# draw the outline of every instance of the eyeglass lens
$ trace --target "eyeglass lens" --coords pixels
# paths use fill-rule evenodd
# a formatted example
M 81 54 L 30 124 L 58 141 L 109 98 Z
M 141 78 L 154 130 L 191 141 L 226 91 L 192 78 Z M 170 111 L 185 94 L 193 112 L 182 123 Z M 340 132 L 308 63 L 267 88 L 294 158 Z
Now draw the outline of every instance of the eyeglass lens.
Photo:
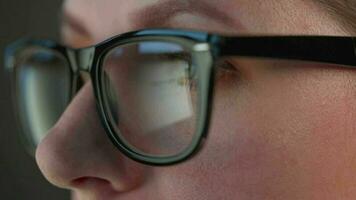
M 28 139 L 35 145 L 39 143 L 49 130 L 57 121 L 65 109 L 70 99 L 71 81 L 70 68 L 65 58 L 61 55 L 51 50 L 37 47 L 31 47 L 19 53 L 21 54 L 17 57 L 16 76 L 16 90 L 21 125 L 26 131 Z
M 102 89 L 105 95 L 105 109 L 118 137 L 130 147 L 141 153 L 156 156 L 170 156 L 178 154 L 188 147 L 192 140 L 196 129 L 198 94 L 195 78 L 191 68 L 192 64 L 190 53 L 178 44 L 169 42 L 155 41 L 142 41 L 125 45 L 112 49 L 106 56 L 103 63 L 103 80 Z

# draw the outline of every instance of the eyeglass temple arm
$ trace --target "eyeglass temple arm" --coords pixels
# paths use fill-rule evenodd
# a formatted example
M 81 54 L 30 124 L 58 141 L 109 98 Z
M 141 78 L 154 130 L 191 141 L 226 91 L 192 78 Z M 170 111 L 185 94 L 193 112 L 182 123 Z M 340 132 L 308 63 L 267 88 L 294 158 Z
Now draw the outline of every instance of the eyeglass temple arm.
M 288 59 L 310 61 L 322 62 L 345 65 L 356 68 L 356 37 L 321 36 L 269 36 L 257 37 L 251 36 L 253 37 L 222 37 L 218 39 L 219 56 L 235 56 L 258 57 L 271 58 Z

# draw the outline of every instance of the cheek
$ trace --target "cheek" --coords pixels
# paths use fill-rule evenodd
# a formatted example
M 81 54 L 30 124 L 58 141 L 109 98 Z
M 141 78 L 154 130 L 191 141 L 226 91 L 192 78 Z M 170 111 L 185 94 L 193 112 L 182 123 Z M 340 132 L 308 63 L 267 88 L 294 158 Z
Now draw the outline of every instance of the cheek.
M 183 187 L 176 187 L 193 193 L 200 190 L 203 194 L 209 191 L 208 197 L 218 197 L 222 192 L 224 197 L 229 196 L 251 199 L 296 199 L 315 198 L 338 199 L 337 195 L 354 193 L 353 184 L 356 180 L 354 176 L 356 169 L 356 164 L 353 158 L 356 151 L 356 140 L 353 134 L 354 127 L 352 117 L 356 111 L 350 90 L 343 76 L 318 75 L 319 71 L 308 71 L 309 75 L 304 73 L 298 74 L 293 79 L 281 77 L 271 77 L 253 85 L 233 89 L 234 87 L 216 92 L 212 124 L 207 142 L 201 152 L 193 159 L 175 168 L 168 169 L 178 172 L 170 175 L 175 177 L 178 173 L 180 178 L 177 184 Z
M 306 72 L 297 72 L 292 79 L 280 73 L 278 77 L 273 76 L 265 78 L 260 77 L 261 83 L 257 83 L 249 89 L 248 93 L 241 93 L 246 100 L 234 109 L 223 109 L 227 106 L 216 105 L 225 111 L 220 114 L 230 116 L 216 118 L 216 126 L 212 131 L 216 136 L 216 140 L 225 140 L 225 149 L 228 145 L 230 151 L 223 153 L 229 156 L 230 164 L 235 165 L 231 172 L 236 175 L 236 182 L 242 192 L 250 192 L 255 195 L 272 196 L 276 195 L 283 196 L 287 199 L 296 198 L 324 198 L 337 199 L 340 194 L 349 194 L 355 192 L 354 186 L 356 167 L 353 156 L 356 151 L 353 117 L 355 110 L 354 94 L 344 73 L 336 70 L 310 70 L 302 69 Z M 235 119 L 236 121 L 223 121 L 218 119 Z M 230 138 L 224 138 L 217 134 L 226 135 Z

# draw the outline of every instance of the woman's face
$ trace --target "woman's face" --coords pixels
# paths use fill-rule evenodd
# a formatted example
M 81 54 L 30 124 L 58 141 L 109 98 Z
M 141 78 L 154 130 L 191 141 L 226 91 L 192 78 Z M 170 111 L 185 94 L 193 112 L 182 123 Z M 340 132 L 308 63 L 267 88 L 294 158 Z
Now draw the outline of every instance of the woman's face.
M 155 167 L 143 165 L 129 159 L 123 155 L 112 145 L 104 132 L 95 109 L 95 103 L 90 81 L 81 89 L 58 122 L 38 147 L 36 155 L 38 165 L 48 180 L 57 186 L 73 190 L 73 198 L 78 200 L 99 199 L 111 200 L 126 199 L 236 199 L 244 200 L 267 199 L 324 199 L 352 199 L 356 197 L 355 181 L 356 167 L 356 144 L 354 115 L 356 115 L 355 82 L 356 78 L 353 71 L 349 69 L 333 67 L 324 64 L 230 58 L 231 69 L 222 72 L 216 79 L 213 113 L 207 142 L 197 156 L 181 164 L 165 167 Z M 111 36 L 133 30 L 151 27 L 164 27 L 185 28 L 230 34 L 280 34 L 346 35 L 342 27 L 318 4 L 311 0 L 193 0 L 163 0 L 129 1 L 107 0 L 98 1 L 90 0 L 67 0 L 64 5 L 64 20 L 62 31 L 64 41 L 70 46 L 79 47 L 97 43 Z

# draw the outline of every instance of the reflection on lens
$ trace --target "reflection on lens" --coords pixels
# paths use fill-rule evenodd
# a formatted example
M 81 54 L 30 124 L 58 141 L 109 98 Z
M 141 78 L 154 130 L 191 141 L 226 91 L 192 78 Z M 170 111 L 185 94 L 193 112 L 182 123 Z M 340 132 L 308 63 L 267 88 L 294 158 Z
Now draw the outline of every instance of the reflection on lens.
M 18 105 L 21 124 L 27 135 L 34 145 L 37 145 L 45 135 L 50 128 L 55 124 L 67 105 L 70 97 L 70 69 L 65 59 L 60 55 L 48 49 L 34 47 L 25 50 L 18 55 L 18 59 L 19 61 L 16 66 L 16 84 Z
M 133 43 L 112 49 L 106 56 L 104 63 L 103 84 L 106 102 L 105 103 L 106 110 L 111 122 L 115 126 L 117 135 L 130 147 L 143 154 L 157 156 L 170 156 L 175 155 L 185 150 L 190 144 L 196 131 L 197 109 L 198 102 L 196 87 L 194 87 L 196 83 L 192 68 L 191 57 L 188 52 L 180 45 L 170 42 L 166 42 L 151 41 Z

